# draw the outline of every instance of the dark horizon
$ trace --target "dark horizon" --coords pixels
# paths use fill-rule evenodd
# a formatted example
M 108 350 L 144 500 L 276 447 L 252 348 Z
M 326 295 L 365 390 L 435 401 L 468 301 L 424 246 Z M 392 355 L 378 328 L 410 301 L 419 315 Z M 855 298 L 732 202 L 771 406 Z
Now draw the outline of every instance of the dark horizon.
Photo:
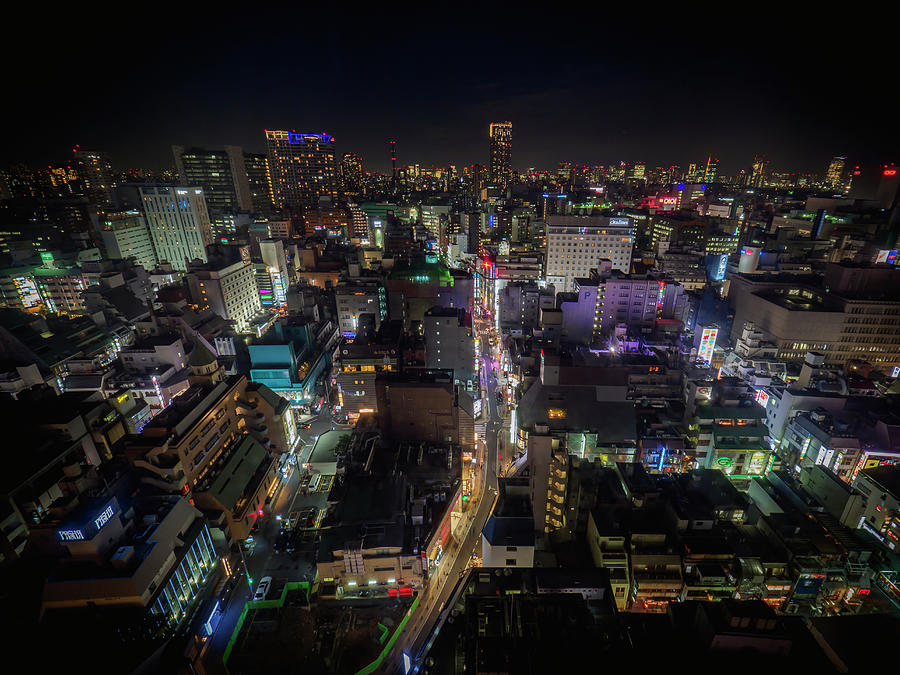
M 893 122 L 884 111 L 883 94 L 888 85 L 878 67 L 890 57 L 885 26 L 856 31 L 850 19 L 834 27 L 818 17 L 780 15 L 770 35 L 742 32 L 731 22 L 695 20 L 683 26 L 664 14 L 649 28 L 602 16 L 561 19 L 558 27 L 550 16 L 481 18 L 467 24 L 435 14 L 409 15 L 390 24 L 362 17 L 289 29 L 253 19 L 230 23 L 189 11 L 175 25 L 169 18 L 142 16 L 137 23 L 119 25 L 106 15 L 90 19 L 94 34 L 115 39 L 93 43 L 73 41 L 83 16 L 55 16 L 39 35 L 21 36 L 7 46 L 15 105 L 9 110 L 2 165 L 23 162 L 37 166 L 67 161 L 73 146 L 108 152 L 116 169 L 172 167 L 171 145 L 219 148 L 227 144 L 265 152 L 265 128 L 330 133 L 336 137 L 336 153 L 360 153 L 367 169 L 390 170 L 388 140 L 396 139 L 399 165 L 435 166 L 488 164 L 488 123 L 507 120 L 513 123 L 512 167 L 554 169 L 562 160 L 581 165 L 644 161 L 651 167 L 705 162 L 708 154 L 719 158 L 721 176 L 749 168 L 755 154 L 766 154 L 774 171 L 823 174 L 832 156 L 847 156 L 848 165 L 893 162 L 900 147 Z M 49 74 L 22 54 L 50 51 L 60 44 L 89 49 L 84 66 Z M 823 42 L 821 29 L 842 29 L 841 45 Z M 86 69 L 93 58 L 103 66 L 95 73 Z

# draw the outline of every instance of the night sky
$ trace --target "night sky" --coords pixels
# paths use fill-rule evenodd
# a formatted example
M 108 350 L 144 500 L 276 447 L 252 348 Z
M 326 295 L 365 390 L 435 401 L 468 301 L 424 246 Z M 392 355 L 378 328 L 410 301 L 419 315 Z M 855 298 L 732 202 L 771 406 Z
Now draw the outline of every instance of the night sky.
M 720 174 L 749 167 L 754 153 L 768 154 L 776 170 L 822 172 L 833 154 L 847 154 L 851 163 L 896 161 L 900 150 L 893 97 L 895 52 L 887 20 L 827 17 L 785 13 L 753 4 L 739 18 L 683 3 L 676 14 L 657 14 L 646 4 L 627 15 L 576 12 L 574 4 L 550 5 L 542 12 L 511 8 L 501 14 L 455 4 L 389 21 L 384 16 L 348 14 L 350 4 L 321 5 L 271 11 L 269 20 L 228 15 L 228 4 L 204 13 L 153 5 L 119 6 L 120 14 L 86 16 L 81 11 L 31 17 L 3 48 L 6 80 L 5 130 L 0 164 L 67 160 L 73 145 L 108 151 L 116 168 L 172 166 L 171 144 L 217 147 L 233 143 L 251 151 L 264 151 L 264 128 L 332 133 L 339 152 L 360 152 L 367 168 L 389 168 L 388 139 L 396 138 L 400 165 L 486 164 L 490 121 L 514 122 L 513 167 L 555 167 L 558 161 L 607 164 L 621 160 L 663 165 L 704 161 L 709 152 L 721 158 Z

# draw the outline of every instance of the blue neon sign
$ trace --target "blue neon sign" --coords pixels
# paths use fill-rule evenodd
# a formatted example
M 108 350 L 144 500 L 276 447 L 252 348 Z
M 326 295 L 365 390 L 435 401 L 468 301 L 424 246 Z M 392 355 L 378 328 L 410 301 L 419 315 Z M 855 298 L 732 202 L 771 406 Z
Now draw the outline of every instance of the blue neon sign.
M 289 132 L 288 137 L 288 142 L 292 144 L 300 144 L 305 145 L 313 143 L 313 144 L 320 145 L 329 144 L 334 142 L 334 137 L 328 134 L 310 134 Z

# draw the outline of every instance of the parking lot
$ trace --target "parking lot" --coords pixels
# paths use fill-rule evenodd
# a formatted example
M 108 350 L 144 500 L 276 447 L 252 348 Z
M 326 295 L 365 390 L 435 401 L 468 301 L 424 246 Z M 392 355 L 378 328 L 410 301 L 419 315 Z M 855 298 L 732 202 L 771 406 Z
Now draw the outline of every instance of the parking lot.
M 231 674 L 269 672 L 314 674 L 323 673 L 356 673 L 376 658 L 389 634 L 393 632 L 408 606 L 398 604 L 362 607 L 331 604 L 307 606 L 300 594 L 290 593 L 284 607 L 279 609 L 252 610 L 248 616 L 228 664 Z M 276 582 L 273 587 L 278 594 L 282 585 Z

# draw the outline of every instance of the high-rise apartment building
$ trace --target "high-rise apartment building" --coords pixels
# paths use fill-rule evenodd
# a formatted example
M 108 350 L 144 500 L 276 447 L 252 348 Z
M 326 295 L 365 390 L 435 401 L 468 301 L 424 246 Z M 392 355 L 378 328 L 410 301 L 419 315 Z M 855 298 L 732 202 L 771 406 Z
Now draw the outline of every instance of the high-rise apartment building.
M 107 206 L 111 204 L 111 189 L 114 185 L 111 165 L 108 155 L 102 152 L 81 150 L 77 145 L 74 150 L 74 167 L 82 183 L 85 192 L 92 202 L 102 206 Z
M 490 124 L 490 179 L 493 183 L 505 186 L 509 183 L 511 168 L 512 122 L 497 122 Z
M 139 188 L 145 215 L 158 260 L 169 262 L 175 270 L 187 271 L 187 263 L 195 259 L 207 260 L 205 247 L 212 242 L 212 232 L 203 189 L 199 187 L 149 186 Z
M 106 249 L 106 258 L 111 259 L 121 259 L 134 258 L 137 264 L 148 270 L 153 270 L 157 264 L 157 259 L 148 227 L 144 217 L 138 210 L 119 213 L 112 213 L 107 215 L 101 226 L 100 234 Z
M 270 175 L 271 173 L 274 202 L 276 207 L 298 210 L 308 206 L 316 206 L 320 197 L 338 198 L 338 179 L 333 136 L 326 134 L 311 134 L 266 130 Z
M 573 291 L 575 278 L 590 276 L 591 269 L 600 269 L 602 260 L 609 260 L 612 268 L 626 273 L 630 271 L 634 237 L 634 228 L 630 217 L 558 216 L 550 216 L 548 221 L 547 236 L 546 281 L 551 284 L 559 291 Z
M 208 208 L 228 212 L 251 209 L 250 189 L 244 164 L 244 156 L 240 147 L 226 146 L 224 150 L 210 150 L 202 148 L 190 148 L 186 149 L 182 146 L 173 146 L 173 153 L 181 184 L 191 186 L 199 186 L 203 188 Z
M 835 188 L 842 187 L 842 181 L 843 173 L 846 161 L 846 157 L 835 156 L 831 161 L 826 172 L 825 180 L 825 184 L 830 187 Z

